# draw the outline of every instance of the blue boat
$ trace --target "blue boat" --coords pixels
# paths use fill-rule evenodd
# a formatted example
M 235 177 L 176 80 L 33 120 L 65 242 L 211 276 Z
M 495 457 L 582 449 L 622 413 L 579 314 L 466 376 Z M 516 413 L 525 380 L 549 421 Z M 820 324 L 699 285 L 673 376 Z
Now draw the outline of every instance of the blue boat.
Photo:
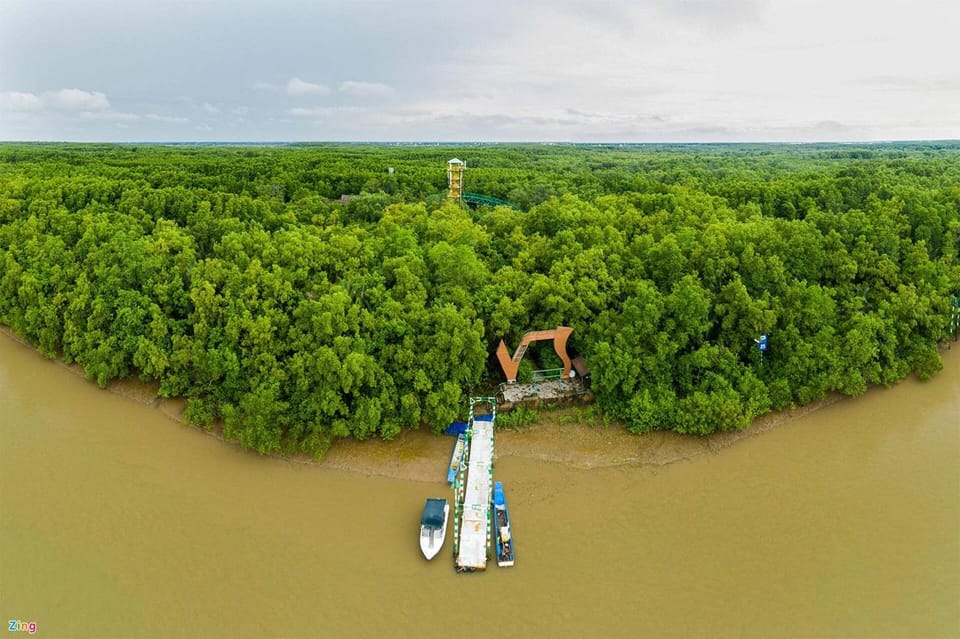
M 455 482 L 457 473 L 459 472 L 466 450 L 466 435 L 461 433 L 457 437 L 451 457 L 448 471 L 447 480 L 452 486 Z
M 493 500 L 495 536 L 498 567 L 514 566 L 515 560 L 514 548 L 507 506 L 501 482 L 497 481 L 494 485 Z

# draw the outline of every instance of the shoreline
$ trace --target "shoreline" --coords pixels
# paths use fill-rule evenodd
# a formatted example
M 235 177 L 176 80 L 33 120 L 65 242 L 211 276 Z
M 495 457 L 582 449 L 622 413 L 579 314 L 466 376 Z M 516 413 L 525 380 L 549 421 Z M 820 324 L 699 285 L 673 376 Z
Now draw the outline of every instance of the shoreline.
M 584 470 L 630 465 L 659 467 L 709 454 L 716 454 L 741 441 L 790 424 L 812 413 L 849 398 L 836 391 L 821 399 L 806 405 L 761 415 L 743 430 L 714 433 L 706 436 L 691 436 L 668 431 L 656 431 L 641 435 L 630 434 L 619 421 L 604 425 L 602 419 L 596 418 L 590 423 L 581 422 L 582 412 L 573 406 L 542 412 L 536 423 L 517 429 L 501 429 L 496 432 L 495 459 L 516 458 L 561 464 Z M 420 429 L 402 431 L 394 440 L 371 439 L 362 441 L 350 439 L 336 440 L 323 459 L 317 460 L 302 454 L 290 456 L 267 455 L 278 460 L 363 475 L 422 482 L 439 482 L 443 480 L 442 469 L 449 459 L 453 438 Z M 0 325 L 0 333 L 32 351 L 38 356 L 53 361 L 88 382 L 95 390 L 104 390 L 146 407 L 153 408 L 170 420 L 190 429 L 207 434 L 246 453 L 261 456 L 222 436 L 222 425 L 206 429 L 190 425 L 183 417 L 184 399 L 165 399 L 157 395 L 158 384 L 142 382 L 133 377 L 110 383 L 102 389 L 88 378 L 80 365 L 66 363 L 60 357 L 48 358 L 5 325 Z M 940 352 L 944 360 L 952 349 L 949 342 Z
M 788 424 L 845 399 L 840 393 L 834 394 L 805 406 L 760 416 L 744 430 L 716 433 L 701 437 L 666 431 L 656 431 L 640 435 L 630 434 L 621 423 L 612 422 L 608 425 L 569 422 L 574 409 L 564 408 L 542 413 L 536 423 L 519 429 L 501 429 L 496 431 L 495 459 L 516 458 L 564 465 L 583 470 L 631 466 L 659 467 L 696 458 L 706 454 L 716 454 L 744 440 Z M 453 438 L 421 430 L 403 431 L 394 440 L 338 441 L 321 461 L 303 459 L 304 463 L 313 463 L 334 469 L 366 475 L 425 482 L 440 481 L 453 445 Z M 442 464 L 438 471 L 438 459 Z

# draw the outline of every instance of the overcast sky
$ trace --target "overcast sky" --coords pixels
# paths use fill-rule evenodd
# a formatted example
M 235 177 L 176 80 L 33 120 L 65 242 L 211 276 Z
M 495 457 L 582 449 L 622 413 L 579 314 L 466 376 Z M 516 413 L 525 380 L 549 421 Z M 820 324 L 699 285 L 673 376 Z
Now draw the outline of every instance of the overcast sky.
M 470 141 L 822 141 L 960 138 L 960 0 L 479 0 L 475 2 L 419 0 L 0 0 L 0 140 L 144 141 L 427 140 Z

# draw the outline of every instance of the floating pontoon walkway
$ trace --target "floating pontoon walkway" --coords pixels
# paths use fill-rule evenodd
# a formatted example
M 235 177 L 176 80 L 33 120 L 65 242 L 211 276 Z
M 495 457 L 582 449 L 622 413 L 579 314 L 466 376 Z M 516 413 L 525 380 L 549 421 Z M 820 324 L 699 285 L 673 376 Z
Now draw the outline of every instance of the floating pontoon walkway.
M 496 412 L 496 403 L 493 397 L 470 398 L 470 413 L 468 422 L 470 438 L 467 462 L 462 464 L 455 486 L 456 515 L 454 520 L 455 564 L 457 572 L 485 571 L 490 540 L 490 512 L 492 497 L 492 478 L 494 443 L 494 423 Z M 492 413 L 474 417 L 474 406 L 478 403 L 490 403 Z

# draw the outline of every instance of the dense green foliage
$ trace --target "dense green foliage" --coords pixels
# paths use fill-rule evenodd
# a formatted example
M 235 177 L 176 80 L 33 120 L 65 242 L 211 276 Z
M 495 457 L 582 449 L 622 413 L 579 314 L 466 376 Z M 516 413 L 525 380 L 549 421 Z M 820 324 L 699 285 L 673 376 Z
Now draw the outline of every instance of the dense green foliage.
M 699 434 L 742 427 L 761 412 L 818 399 L 831 390 L 858 395 L 871 384 L 890 384 L 913 371 L 925 378 L 940 369 L 937 343 L 947 336 L 951 298 L 960 288 L 960 145 L 591 147 L 542 145 L 450 147 L 404 146 L 182 147 L 0 144 L 0 320 L 52 356 L 79 363 L 99 385 L 133 374 L 159 382 L 161 395 L 187 397 L 186 416 L 201 426 L 223 419 L 225 434 L 261 452 L 324 452 L 336 437 L 391 437 L 407 427 L 441 428 L 461 412 L 466 394 L 500 378 L 491 354 L 501 336 L 514 345 L 525 331 L 565 324 L 576 329 L 570 344 L 588 358 L 600 409 L 638 433 L 659 428 Z M 445 200 L 445 161 L 454 156 L 468 159 L 467 190 L 510 200 L 522 209 L 463 209 Z M 761 363 L 754 339 L 769 333 L 769 350 Z M 530 352 L 551 366 L 549 347 Z M 362 194 L 344 205 L 341 194 Z

